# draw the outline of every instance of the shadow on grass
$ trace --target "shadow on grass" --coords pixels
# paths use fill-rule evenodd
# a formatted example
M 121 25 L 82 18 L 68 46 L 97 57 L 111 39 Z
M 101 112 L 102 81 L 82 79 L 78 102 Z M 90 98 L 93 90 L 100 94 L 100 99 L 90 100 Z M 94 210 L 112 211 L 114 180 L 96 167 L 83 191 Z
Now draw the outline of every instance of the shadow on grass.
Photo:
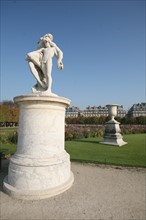
M 100 146 L 104 147 L 108 148 L 106 147 L 111 148 L 119 148 L 119 146 L 114 145 L 110 144 L 106 144 L 102 143 L 101 144 L 102 140 L 99 141 L 95 140 L 96 141 L 92 140 L 90 140 L 86 139 L 88 140 L 82 139 L 84 140 L 81 139 L 77 139 L 79 140 L 71 140 L 74 142 L 80 143 L 93 144 L 97 144 L 95 145 L 102 147 Z M 122 147 L 122 148 L 126 146 L 127 148 L 127 145 L 123 146 Z
M 74 142 L 87 143 L 96 144 L 100 144 L 101 141 L 100 141 L 94 140 L 96 141 L 92 140 L 90 140 L 86 139 L 88 140 L 84 140 L 78 139 L 80 140 L 73 140 Z

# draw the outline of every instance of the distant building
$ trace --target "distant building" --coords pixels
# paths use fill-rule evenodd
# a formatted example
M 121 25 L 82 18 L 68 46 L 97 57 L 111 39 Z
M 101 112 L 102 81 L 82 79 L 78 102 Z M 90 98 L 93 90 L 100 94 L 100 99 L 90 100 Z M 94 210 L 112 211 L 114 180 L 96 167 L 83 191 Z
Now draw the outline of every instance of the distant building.
M 79 116 L 80 114 L 80 109 L 77 107 L 71 106 L 73 107 L 70 107 L 66 108 L 66 118 L 71 117 L 71 118 L 75 118 Z
M 123 109 L 123 105 L 119 106 L 118 107 L 117 112 L 117 116 L 121 118 L 125 117 L 127 115 L 127 111 Z
M 95 106 L 91 107 L 92 106 L 88 106 L 87 108 L 86 106 L 86 109 L 82 111 L 82 115 L 85 117 L 95 117 L 93 116 L 97 117 L 104 116 L 108 116 L 108 109 L 105 107 L 97 106 L 99 107 Z
M 76 117 L 80 116 L 89 117 L 93 117 L 108 116 L 108 110 L 106 106 L 102 107 L 103 106 L 95 106 L 91 107 L 91 106 L 86 107 L 86 109 L 85 110 L 81 110 L 77 107 L 73 107 L 75 106 L 72 107 L 68 107 L 66 110 L 66 117 Z M 126 113 L 126 112 L 123 108 L 123 106 L 119 106 L 118 108 L 117 115 L 119 117 L 125 117 Z
M 96 116 L 97 117 L 104 116 L 108 116 L 108 109 L 105 105 L 104 107 L 100 106 L 96 107 L 98 106 L 94 106 L 92 107 L 88 106 L 85 111 L 84 109 L 82 114 L 86 117 Z M 118 107 L 117 114 L 118 117 L 125 117 L 126 113 L 126 111 L 124 110 L 122 105 Z
M 146 103 L 137 103 L 139 104 L 135 104 L 129 109 L 128 114 L 128 116 L 138 117 L 139 116 L 146 116 Z

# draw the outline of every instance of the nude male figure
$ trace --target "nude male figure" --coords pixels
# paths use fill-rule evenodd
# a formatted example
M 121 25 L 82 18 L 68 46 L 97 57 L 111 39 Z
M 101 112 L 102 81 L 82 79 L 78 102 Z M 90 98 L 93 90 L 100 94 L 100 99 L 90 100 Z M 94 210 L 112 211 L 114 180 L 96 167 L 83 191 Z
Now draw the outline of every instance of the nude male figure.
M 50 94 L 52 93 L 51 89 L 52 85 L 52 75 L 51 77 L 52 69 L 52 60 L 54 56 L 54 54 L 57 58 L 57 65 L 60 70 L 63 69 L 63 65 L 62 61 L 63 57 L 63 53 L 59 48 L 52 40 L 53 40 L 53 36 L 51 34 L 47 34 L 42 37 L 41 37 L 39 43 L 38 41 L 38 46 L 37 50 L 32 52 L 28 53 L 26 59 L 28 62 L 30 69 L 32 73 L 36 79 L 37 80 L 37 84 L 32 88 L 33 93 L 44 92 L 48 94 Z

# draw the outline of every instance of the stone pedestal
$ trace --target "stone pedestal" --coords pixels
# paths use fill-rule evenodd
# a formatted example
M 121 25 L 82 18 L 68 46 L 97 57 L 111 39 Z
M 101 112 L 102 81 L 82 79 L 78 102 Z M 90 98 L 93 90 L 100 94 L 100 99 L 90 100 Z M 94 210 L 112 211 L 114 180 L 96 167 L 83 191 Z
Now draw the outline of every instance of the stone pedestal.
M 100 143 L 105 144 L 106 144 L 118 146 L 122 146 L 126 144 L 127 144 L 127 143 L 123 141 L 119 124 L 121 124 L 114 119 L 114 118 L 117 114 L 117 107 L 120 105 L 114 104 L 109 104 L 105 106 L 109 109 L 108 110 L 109 116 L 111 116 L 111 120 L 110 121 L 106 123 L 106 127 L 104 136 L 104 140 Z
M 118 146 L 122 146 L 126 144 L 127 144 L 127 143 L 123 141 L 123 138 L 120 132 L 121 132 L 119 125 L 120 123 L 113 119 L 106 123 L 105 133 L 104 136 L 104 140 L 100 143 L 105 144 Z
M 70 100 L 62 97 L 57 96 L 53 96 L 34 94 L 30 94 L 32 95 L 27 95 L 15 97 L 14 100 L 19 106 L 20 115 L 19 116 L 19 126 L 17 152 L 11 157 L 10 162 L 8 174 L 4 181 L 4 190 L 10 195 L 17 198 L 26 199 L 40 199 L 50 197 L 61 193 L 68 189 L 72 185 L 74 178 L 70 166 L 70 158 L 68 154 L 64 148 L 64 140 L 65 118 L 65 108 L 70 104 Z

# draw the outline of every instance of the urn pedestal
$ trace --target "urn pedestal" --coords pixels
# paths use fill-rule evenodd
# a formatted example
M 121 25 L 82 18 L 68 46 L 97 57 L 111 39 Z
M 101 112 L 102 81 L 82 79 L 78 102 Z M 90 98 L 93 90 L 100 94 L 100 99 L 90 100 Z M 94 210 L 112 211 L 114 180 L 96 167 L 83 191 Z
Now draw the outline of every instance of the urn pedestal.
M 14 197 L 24 199 L 40 199 L 50 197 L 61 193 L 65 191 L 70 188 L 72 184 L 74 179 L 73 174 L 71 171 L 70 162 L 70 158 L 69 154 L 65 151 L 64 146 L 65 113 L 65 108 L 70 104 L 70 100 L 63 97 L 34 94 L 30 94 L 32 95 L 27 95 L 15 97 L 14 100 L 19 106 L 19 122 L 18 141 L 17 150 L 15 154 L 11 157 L 10 162 L 8 174 L 4 181 L 4 188 L 5 192 Z
M 118 105 L 116 104 L 112 104 L 110 105 L 106 105 L 108 109 L 109 116 L 111 116 L 111 120 L 106 123 L 105 133 L 104 134 L 104 138 L 102 142 L 100 143 L 105 144 L 118 146 L 122 146 L 126 144 L 128 143 L 126 142 L 125 141 L 124 143 L 123 138 L 121 134 L 120 126 L 118 125 L 121 124 L 114 119 L 114 118 L 117 114 L 117 109 Z

